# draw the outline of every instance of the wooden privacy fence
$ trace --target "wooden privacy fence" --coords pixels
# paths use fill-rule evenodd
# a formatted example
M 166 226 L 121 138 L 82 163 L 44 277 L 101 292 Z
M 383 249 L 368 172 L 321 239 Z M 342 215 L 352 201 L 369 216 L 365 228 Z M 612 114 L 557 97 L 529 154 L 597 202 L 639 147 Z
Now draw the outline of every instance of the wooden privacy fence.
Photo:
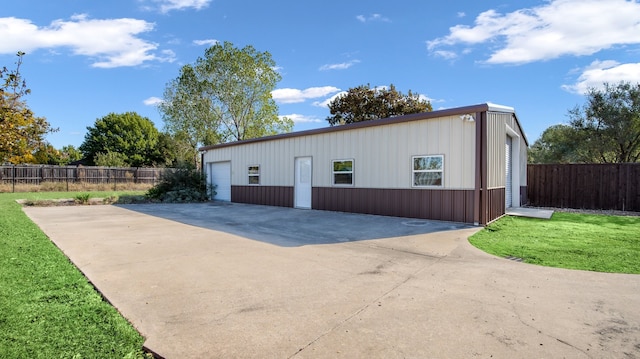
M 640 163 L 629 163 L 625 164 L 532 164 L 527 166 L 527 193 L 529 205 L 543 207 L 614 210 L 631 211 L 640 211 Z
M 45 182 L 80 182 L 93 184 L 116 183 L 140 183 L 155 184 L 160 178 L 163 172 L 167 170 L 166 168 L 126 168 L 104 167 L 66 166 L 40 165 L 4 165 L 0 167 L 0 184 L 16 184 L 39 185 Z

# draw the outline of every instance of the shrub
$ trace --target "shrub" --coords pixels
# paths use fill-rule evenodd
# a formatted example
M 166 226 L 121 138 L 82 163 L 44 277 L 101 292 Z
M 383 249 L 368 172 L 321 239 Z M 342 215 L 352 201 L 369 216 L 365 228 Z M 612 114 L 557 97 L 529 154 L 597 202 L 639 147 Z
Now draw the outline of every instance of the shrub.
M 88 204 L 89 200 L 91 196 L 89 193 L 83 193 L 75 196 L 75 202 L 79 204 Z
M 172 170 L 167 170 L 161 177 L 160 182 L 149 190 L 146 195 L 148 198 L 165 202 L 196 202 L 207 201 L 212 194 L 215 194 L 212 187 L 207 185 L 206 180 L 206 176 L 198 170 L 191 168 L 180 168 Z
M 150 202 L 148 197 L 145 195 L 122 195 L 120 196 L 113 196 L 109 199 L 109 203 L 125 204 L 148 203 Z

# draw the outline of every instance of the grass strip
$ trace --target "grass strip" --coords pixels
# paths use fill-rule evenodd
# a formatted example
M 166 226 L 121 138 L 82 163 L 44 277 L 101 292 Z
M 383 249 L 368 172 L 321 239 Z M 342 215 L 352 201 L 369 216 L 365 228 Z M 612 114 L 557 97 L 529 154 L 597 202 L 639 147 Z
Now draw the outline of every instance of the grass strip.
M 470 243 L 484 251 L 497 256 L 522 258 L 524 262 L 546 266 L 602 272 L 606 272 L 640 274 L 640 217 L 596 215 L 556 212 L 550 220 L 507 216 L 500 219 L 469 238 Z
M 106 302 L 81 273 L 68 259 L 24 213 L 15 199 L 39 200 L 74 197 L 81 192 L 42 192 L 38 193 L 0 193 L 0 357 L 5 358 L 142 358 L 146 357 L 142 349 L 144 339 L 116 309 Z M 93 192 L 91 196 L 98 197 L 140 193 L 110 192 Z

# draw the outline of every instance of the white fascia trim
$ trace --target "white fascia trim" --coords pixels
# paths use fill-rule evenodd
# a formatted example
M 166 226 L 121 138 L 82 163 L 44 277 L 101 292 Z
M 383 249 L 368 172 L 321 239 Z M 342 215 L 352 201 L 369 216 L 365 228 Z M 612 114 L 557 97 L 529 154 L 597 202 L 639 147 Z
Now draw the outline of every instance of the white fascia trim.
M 512 107 L 501 105 L 490 103 L 486 103 L 489 111 L 502 112 L 506 112 L 515 114 L 515 109 Z

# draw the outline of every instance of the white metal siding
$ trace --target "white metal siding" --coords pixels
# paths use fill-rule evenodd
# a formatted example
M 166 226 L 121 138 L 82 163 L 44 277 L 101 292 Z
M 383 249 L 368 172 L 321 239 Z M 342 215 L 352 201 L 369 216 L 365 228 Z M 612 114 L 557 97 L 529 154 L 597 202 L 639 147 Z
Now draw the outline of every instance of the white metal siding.
M 512 156 L 519 156 L 518 161 L 519 166 L 511 169 L 513 171 L 519 171 L 519 186 L 526 186 L 527 146 L 524 138 L 524 134 L 520 132 L 519 127 L 513 114 L 509 113 L 495 113 L 489 112 L 487 116 L 487 182 L 488 188 L 497 188 L 506 186 L 505 175 L 506 171 L 504 158 L 505 158 L 505 141 L 508 131 L 513 131 L 514 133 L 511 137 L 513 142 L 511 148 L 518 149 L 518 153 L 512 151 Z M 516 195 L 519 195 L 519 188 L 514 187 L 513 190 Z M 514 141 L 518 141 L 517 145 Z
M 411 157 L 418 155 L 444 155 L 444 189 L 473 189 L 475 177 L 475 122 L 462 121 L 458 115 L 420 121 L 416 121 L 294 137 L 245 144 L 220 148 L 207 151 L 204 156 L 206 162 L 231 161 L 232 185 L 248 185 L 247 166 L 252 165 L 260 165 L 261 174 L 260 185 L 285 186 L 294 186 L 294 158 L 308 156 L 313 157 L 313 187 L 332 187 L 332 160 L 349 158 L 354 160 L 354 186 L 362 188 L 411 188 L 412 180 Z
M 519 155 L 520 161 L 520 165 L 518 170 L 520 171 L 520 181 L 519 185 L 526 187 L 527 185 L 527 168 L 528 154 L 527 152 L 528 148 L 524 139 L 521 135 L 520 144 L 520 153 L 515 155 Z
M 490 190 L 492 188 L 505 187 L 505 175 L 506 171 L 505 164 L 505 149 L 506 127 L 506 121 L 513 115 L 506 113 L 493 113 L 489 112 L 487 115 L 487 186 Z

